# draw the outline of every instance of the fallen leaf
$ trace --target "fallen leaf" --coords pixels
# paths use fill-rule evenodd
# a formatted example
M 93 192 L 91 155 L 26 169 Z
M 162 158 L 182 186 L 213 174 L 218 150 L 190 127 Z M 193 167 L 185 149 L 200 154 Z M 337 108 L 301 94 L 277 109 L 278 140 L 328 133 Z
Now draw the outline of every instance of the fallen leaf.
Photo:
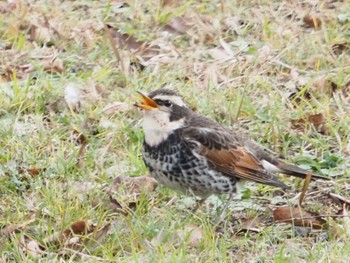
M 119 176 L 114 179 L 112 186 L 113 191 L 120 191 L 122 187 L 123 188 L 125 189 L 126 188 L 129 193 L 133 194 L 138 195 L 144 192 L 151 192 L 155 190 L 157 186 L 157 181 L 152 177 L 147 176 L 133 177 Z
M 303 100 L 308 101 L 312 99 L 312 97 L 311 93 L 304 89 L 297 88 L 296 91 L 291 93 L 288 98 L 291 101 L 294 106 L 295 107 L 299 106 L 299 105 Z
M 139 198 L 140 194 L 150 192 L 155 190 L 157 186 L 157 181 L 153 178 L 148 176 L 134 177 L 118 176 L 113 180 L 112 185 L 110 189 L 110 200 L 112 204 L 112 208 L 117 210 L 114 211 L 126 213 L 123 210 L 123 209 L 128 208 L 131 209 L 135 208 Z
M 317 229 L 318 229 L 322 228 L 325 223 L 325 222 L 320 216 L 311 214 L 310 213 L 305 211 L 300 207 L 294 207 L 294 208 L 287 206 L 283 206 L 276 208 L 273 212 L 273 217 L 274 221 L 281 223 L 290 223 L 297 226 L 310 227 Z
M 329 133 L 329 129 L 327 125 L 324 117 L 322 113 L 317 114 L 311 115 L 310 115 L 306 118 L 295 119 L 291 119 L 292 128 L 300 131 L 304 132 L 308 124 L 312 124 L 318 133 L 325 135 L 328 135 Z
M 64 72 L 64 70 L 63 61 L 60 59 L 56 57 L 57 58 L 49 59 L 44 59 L 40 61 L 39 60 L 39 65 L 45 72 L 52 73 L 60 73 Z M 36 71 L 37 68 L 30 64 L 24 64 L 19 68 L 25 73 L 30 73 Z
M 209 49 L 207 52 L 213 59 L 218 60 L 228 60 L 232 58 L 231 55 L 226 52 L 224 48 L 220 47 L 216 47 L 216 48 Z
M 198 248 L 203 240 L 204 236 L 204 230 L 201 228 L 193 224 L 188 224 L 184 226 L 184 228 L 180 230 L 175 233 L 168 233 L 167 230 L 162 229 L 151 241 L 152 246 L 156 247 L 157 246 L 164 246 L 164 244 L 172 244 L 172 246 L 178 247 L 183 246 L 184 243 L 188 244 L 188 246 L 194 248 Z
M 133 53 L 138 53 L 144 56 L 154 56 L 160 53 L 159 52 L 160 47 L 156 45 L 152 45 L 149 43 L 150 42 L 137 40 L 134 36 L 124 33 L 120 30 L 115 29 L 111 26 L 110 25 L 106 25 L 107 27 L 110 31 L 112 35 L 117 41 L 118 47 L 121 48 L 126 48 Z
M 23 5 L 24 4 L 19 1 L 1 1 L 0 4 L 0 13 L 7 14 L 5 13 L 9 13 Z
M 11 234 L 16 232 L 17 231 L 22 231 L 26 229 L 26 227 L 34 222 L 35 222 L 36 218 L 35 217 L 35 213 L 31 213 L 29 216 L 29 220 L 23 222 L 19 224 L 13 224 L 11 223 L 5 227 L 1 229 L 0 230 L 0 236 L 6 236 L 11 235 Z
M 325 122 L 324 117 L 322 113 L 318 113 L 320 114 L 311 115 L 308 117 L 308 121 L 313 124 L 318 126 L 319 125 L 324 123 Z
M 312 87 L 316 90 L 317 94 L 326 94 L 329 96 L 333 96 L 334 94 L 338 89 L 338 88 L 337 84 L 327 78 L 327 76 L 321 76 L 317 78 L 313 81 Z
M 185 34 L 191 27 L 190 25 L 184 18 L 180 17 L 174 17 L 164 26 L 164 30 L 169 31 L 167 32 L 174 33 Z
M 80 88 L 77 84 L 71 83 L 70 83 L 66 85 L 64 91 L 64 98 L 66 103 L 70 109 L 76 111 L 81 107 L 82 101 L 82 93 Z
M 308 116 L 308 120 L 315 128 L 318 132 L 324 135 L 328 135 L 329 134 L 329 130 L 327 124 L 326 126 L 326 121 L 322 113 L 317 113 L 319 114 L 310 115 Z
M 1 229 L 0 230 L 0 236 L 7 236 L 13 233 L 17 230 L 19 229 L 19 225 L 17 224 L 10 224 L 5 227 Z
M 45 168 L 19 168 L 17 171 L 18 174 L 24 175 L 28 175 L 32 177 L 35 177 L 39 175 L 47 169 Z M 21 182 L 28 181 L 29 177 L 25 176 L 20 177 Z M 9 176 L 12 174 L 9 172 L 5 172 L 6 177 L 7 176 Z
M 348 97 L 350 94 L 350 81 L 349 81 L 341 87 L 342 94 L 346 97 Z
M 182 240 L 187 240 L 190 247 L 197 248 L 201 245 L 200 244 L 204 237 L 204 230 L 201 228 L 193 224 L 189 224 L 184 227 L 184 231 L 180 232 L 179 235 Z
M 339 56 L 340 55 L 343 53 L 349 52 L 350 50 L 350 43 L 339 43 L 332 45 L 332 49 L 333 53 Z
M 78 131 L 74 129 L 72 133 L 72 137 L 75 142 L 79 144 L 87 144 L 88 142 L 87 138 L 82 134 L 84 133 L 78 132 Z
M 123 102 L 116 101 L 108 104 L 102 109 L 102 113 L 104 113 L 108 115 L 108 116 L 112 116 L 118 113 L 125 112 L 131 109 L 130 104 Z
M 44 71 L 50 73 L 60 73 L 64 72 L 64 68 L 62 59 L 56 58 L 52 60 L 43 60 L 40 64 Z
M 66 237 L 71 235 L 72 234 L 80 235 L 84 235 L 89 231 L 90 225 L 91 224 L 88 224 L 84 221 L 80 220 L 82 221 L 77 221 L 72 223 L 70 227 L 70 229 L 67 229 L 63 231 L 63 235 L 67 236 Z
M 307 15 L 303 17 L 303 21 L 305 26 L 308 27 L 313 28 L 317 30 L 321 28 L 322 24 L 321 19 L 317 17 L 309 15 Z
M 88 141 L 86 137 L 81 133 L 76 130 L 73 130 L 72 137 L 74 141 L 80 144 L 81 144 L 77 157 L 77 161 L 76 165 L 78 168 L 82 168 L 84 166 L 85 156 L 86 150 L 88 145 Z
M 34 168 L 24 168 L 26 169 L 20 168 L 22 169 L 18 169 L 18 173 L 20 174 L 24 174 L 26 173 L 34 177 L 35 176 L 39 175 L 41 172 L 45 170 L 46 169 Z
M 25 252 L 36 258 L 38 258 L 43 252 L 46 248 L 43 244 L 40 243 L 36 240 L 26 235 L 22 235 L 20 241 L 21 246 L 24 252 Z
M 41 43 L 46 43 L 50 42 L 54 40 L 53 36 L 49 28 L 46 27 L 41 25 L 32 25 L 29 30 L 30 37 L 30 41 L 35 41 Z
M 62 243 L 67 240 L 69 240 L 72 236 L 77 235 L 86 235 L 87 233 L 91 233 L 93 230 L 92 224 L 81 220 L 82 221 L 79 221 L 73 222 L 69 228 L 62 231 L 56 232 L 49 236 L 43 239 L 44 244 L 53 244 Z
M 174 7 L 178 5 L 180 1 L 181 0 L 161 0 L 160 3 L 161 7 Z
M 57 58 L 53 60 L 45 60 L 40 64 L 46 72 L 51 73 L 62 73 L 64 70 L 63 61 L 61 59 Z
M 261 227 L 262 221 L 262 220 L 259 216 L 259 215 L 254 216 L 256 217 L 250 218 L 246 218 L 243 220 L 242 221 L 242 225 L 238 231 L 236 232 L 239 233 L 245 233 L 249 232 L 260 233 L 261 231 L 259 227 Z
M 350 209 L 350 200 L 340 195 L 339 195 L 329 192 L 328 195 L 329 198 L 335 203 L 340 205 L 345 208 Z

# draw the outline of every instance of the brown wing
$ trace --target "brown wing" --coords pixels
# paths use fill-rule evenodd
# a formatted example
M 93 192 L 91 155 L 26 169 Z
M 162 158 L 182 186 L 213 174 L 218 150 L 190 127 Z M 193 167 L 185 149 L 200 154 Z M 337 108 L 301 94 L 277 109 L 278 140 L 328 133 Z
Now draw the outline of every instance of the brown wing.
M 194 148 L 199 154 L 205 156 L 212 167 L 217 170 L 228 176 L 232 176 L 240 178 L 244 180 L 248 180 L 260 183 L 284 188 L 288 188 L 285 184 L 280 181 L 271 173 L 266 170 L 258 159 L 246 148 L 237 141 L 226 131 L 222 129 L 218 130 L 208 128 L 194 127 L 183 128 L 182 135 L 184 140 L 187 141 L 189 146 Z

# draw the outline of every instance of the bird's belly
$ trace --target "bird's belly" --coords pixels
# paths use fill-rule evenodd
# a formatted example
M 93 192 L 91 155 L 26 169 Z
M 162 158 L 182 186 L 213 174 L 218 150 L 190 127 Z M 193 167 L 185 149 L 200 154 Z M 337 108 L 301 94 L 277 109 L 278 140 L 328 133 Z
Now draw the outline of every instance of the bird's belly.
M 221 173 L 210 168 L 204 157 L 203 159 L 193 156 L 184 156 L 180 153 L 175 153 L 171 155 L 164 155 L 158 158 L 153 158 L 148 154 L 144 152 L 144 160 L 149 169 L 152 176 L 160 183 L 171 189 L 187 194 L 192 193 L 201 197 L 206 197 L 212 194 L 232 193 L 236 191 L 236 187 L 235 187 L 237 179 L 233 177 L 229 177 Z
M 176 160 L 178 156 L 172 155 L 163 156 L 157 159 L 153 158 L 146 153 L 145 152 L 143 156 L 146 164 L 149 170 L 151 175 L 161 184 L 165 185 L 167 187 L 180 192 L 185 193 L 187 187 L 184 179 L 180 169 L 179 168 Z

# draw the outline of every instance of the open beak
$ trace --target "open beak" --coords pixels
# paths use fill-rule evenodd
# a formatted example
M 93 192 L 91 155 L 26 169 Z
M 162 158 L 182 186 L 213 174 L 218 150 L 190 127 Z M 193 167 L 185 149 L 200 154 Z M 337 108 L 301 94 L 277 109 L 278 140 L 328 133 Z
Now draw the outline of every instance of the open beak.
M 134 107 L 135 106 L 144 110 L 150 110 L 157 109 L 158 107 L 157 103 L 153 100 L 147 96 L 142 93 L 143 92 L 138 91 L 138 92 L 140 96 L 142 101 L 134 103 Z

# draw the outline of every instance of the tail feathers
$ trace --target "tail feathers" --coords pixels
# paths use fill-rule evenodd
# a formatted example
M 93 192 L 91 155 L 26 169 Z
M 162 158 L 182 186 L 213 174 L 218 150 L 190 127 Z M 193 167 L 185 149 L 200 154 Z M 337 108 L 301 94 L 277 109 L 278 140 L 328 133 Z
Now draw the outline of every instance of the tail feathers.
M 310 172 L 295 165 L 288 164 L 281 161 L 279 161 L 276 165 L 281 171 L 281 173 L 297 177 L 305 179 L 307 174 Z M 312 173 L 312 180 L 319 179 L 326 180 L 330 180 L 330 178 L 316 174 Z

